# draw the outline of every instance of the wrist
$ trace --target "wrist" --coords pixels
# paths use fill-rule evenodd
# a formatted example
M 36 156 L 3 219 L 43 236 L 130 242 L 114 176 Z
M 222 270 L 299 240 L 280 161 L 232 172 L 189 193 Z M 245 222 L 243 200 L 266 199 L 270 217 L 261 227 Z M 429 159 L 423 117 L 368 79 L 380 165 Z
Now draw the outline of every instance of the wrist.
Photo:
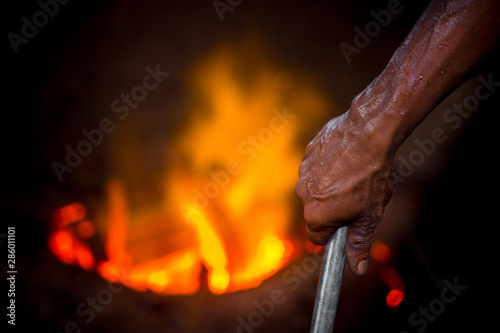
M 372 83 L 352 101 L 346 120 L 347 130 L 353 140 L 363 141 L 372 152 L 380 158 L 384 158 L 391 161 L 397 149 L 402 143 L 411 131 L 408 127 L 408 122 L 404 120 L 408 113 L 407 106 L 398 103 L 398 99 L 391 91 L 391 89 L 382 89 L 380 84 L 376 85 Z

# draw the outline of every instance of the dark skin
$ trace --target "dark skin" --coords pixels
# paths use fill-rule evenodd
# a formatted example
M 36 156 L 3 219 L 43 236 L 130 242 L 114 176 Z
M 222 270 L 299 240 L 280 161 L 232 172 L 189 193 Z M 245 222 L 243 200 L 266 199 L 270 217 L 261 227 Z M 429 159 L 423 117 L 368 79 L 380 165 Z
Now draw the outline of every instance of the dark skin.
M 324 245 L 334 232 L 343 225 L 349 225 L 346 247 L 346 260 L 351 272 L 358 277 L 366 274 L 369 254 L 374 230 L 382 218 L 384 210 L 392 195 L 395 182 L 391 181 L 395 152 L 421 121 L 452 91 L 473 74 L 476 66 L 483 57 L 497 45 L 500 38 L 500 25 L 496 22 L 500 14 L 500 0 L 438 0 L 431 2 L 403 43 L 396 51 L 384 71 L 352 101 L 350 109 L 345 113 L 329 121 L 308 145 L 299 172 L 300 177 L 296 187 L 296 193 L 303 203 L 309 239 L 315 244 Z

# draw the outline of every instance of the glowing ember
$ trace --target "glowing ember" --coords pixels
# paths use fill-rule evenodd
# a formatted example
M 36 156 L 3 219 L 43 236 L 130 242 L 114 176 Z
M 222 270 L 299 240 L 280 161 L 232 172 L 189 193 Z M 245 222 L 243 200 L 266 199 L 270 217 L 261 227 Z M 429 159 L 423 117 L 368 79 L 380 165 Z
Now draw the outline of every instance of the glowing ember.
M 390 248 L 386 244 L 379 242 L 374 242 L 370 250 L 370 254 L 377 262 L 381 264 L 378 268 L 378 273 L 381 279 L 388 288 L 389 292 L 386 296 L 386 304 L 389 309 L 397 309 L 403 300 L 405 295 L 405 283 L 396 269 L 388 264 L 391 260 L 392 252 Z
M 396 289 L 392 289 L 386 296 L 386 304 L 388 308 L 397 308 L 401 303 L 404 297 L 404 293 L 402 290 Z
M 387 264 L 389 261 L 391 257 L 391 251 L 389 247 L 383 243 L 379 242 L 374 242 L 370 250 L 370 255 L 377 261 L 381 263 Z
M 128 187 L 129 179 L 109 179 L 106 185 L 106 201 L 103 209 L 99 208 L 93 221 L 86 216 L 88 208 L 79 203 L 74 203 L 56 210 L 54 217 L 54 228 L 49 241 L 51 252 L 64 263 L 77 264 L 86 269 L 95 269 L 104 278 L 140 291 L 149 290 L 163 294 L 194 294 L 201 288 L 204 280 L 211 293 L 218 294 L 256 287 L 287 264 L 294 249 L 290 240 L 290 225 L 293 220 L 293 191 L 297 178 L 297 168 L 302 158 L 303 148 L 297 145 L 298 138 L 307 127 L 331 111 L 331 107 L 310 88 L 299 87 L 289 72 L 279 73 L 261 59 L 250 61 L 244 57 L 259 57 L 254 47 L 238 52 L 225 47 L 206 57 L 195 66 L 189 81 L 191 86 L 193 103 L 188 112 L 190 118 L 178 137 L 168 143 L 173 162 L 166 166 L 163 178 L 158 180 L 163 192 L 161 200 L 139 207 Z M 97 239 L 102 241 L 106 257 L 97 260 L 88 244 L 95 244 Z M 133 168 L 133 162 L 125 163 L 112 155 L 110 169 Z M 127 161 L 140 160 L 137 152 L 128 146 L 126 154 Z M 293 85 L 294 94 L 287 94 Z M 256 67 L 248 68 L 249 63 Z
M 74 235 L 67 231 L 63 230 L 58 230 L 52 234 L 49 240 L 49 244 L 50 248 L 57 258 L 63 262 L 69 264 L 77 264 L 87 270 L 94 268 L 95 264 L 94 256 L 88 246 L 88 245 L 78 240 Z

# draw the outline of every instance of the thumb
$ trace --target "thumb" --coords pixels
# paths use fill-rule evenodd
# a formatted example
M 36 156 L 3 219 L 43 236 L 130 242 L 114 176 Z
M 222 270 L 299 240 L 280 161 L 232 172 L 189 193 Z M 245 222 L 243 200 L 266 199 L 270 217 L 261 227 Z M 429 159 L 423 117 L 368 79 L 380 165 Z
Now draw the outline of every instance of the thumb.
M 377 222 L 369 221 L 366 218 L 352 223 L 348 232 L 346 246 L 345 250 L 346 254 L 346 260 L 350 270 L 353 274 L 360 277 L 366 274 L 368 266 L 368 259 L 373 237 L 373 235 Z

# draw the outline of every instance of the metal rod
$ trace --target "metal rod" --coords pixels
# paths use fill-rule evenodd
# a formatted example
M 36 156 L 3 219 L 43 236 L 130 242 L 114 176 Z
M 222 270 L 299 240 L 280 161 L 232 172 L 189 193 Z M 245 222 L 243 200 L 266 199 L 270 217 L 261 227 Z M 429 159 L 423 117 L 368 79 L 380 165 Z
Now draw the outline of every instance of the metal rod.
M 345 248 L 348 226 L 343 226 L 337 230 L 329 240 L 325 247 L 322 266 L 318 284 L 317 292 L 311 326 L 310 333 L 330 333 L 333 331 L 338 302 L 340 293 L 345 262 Z

